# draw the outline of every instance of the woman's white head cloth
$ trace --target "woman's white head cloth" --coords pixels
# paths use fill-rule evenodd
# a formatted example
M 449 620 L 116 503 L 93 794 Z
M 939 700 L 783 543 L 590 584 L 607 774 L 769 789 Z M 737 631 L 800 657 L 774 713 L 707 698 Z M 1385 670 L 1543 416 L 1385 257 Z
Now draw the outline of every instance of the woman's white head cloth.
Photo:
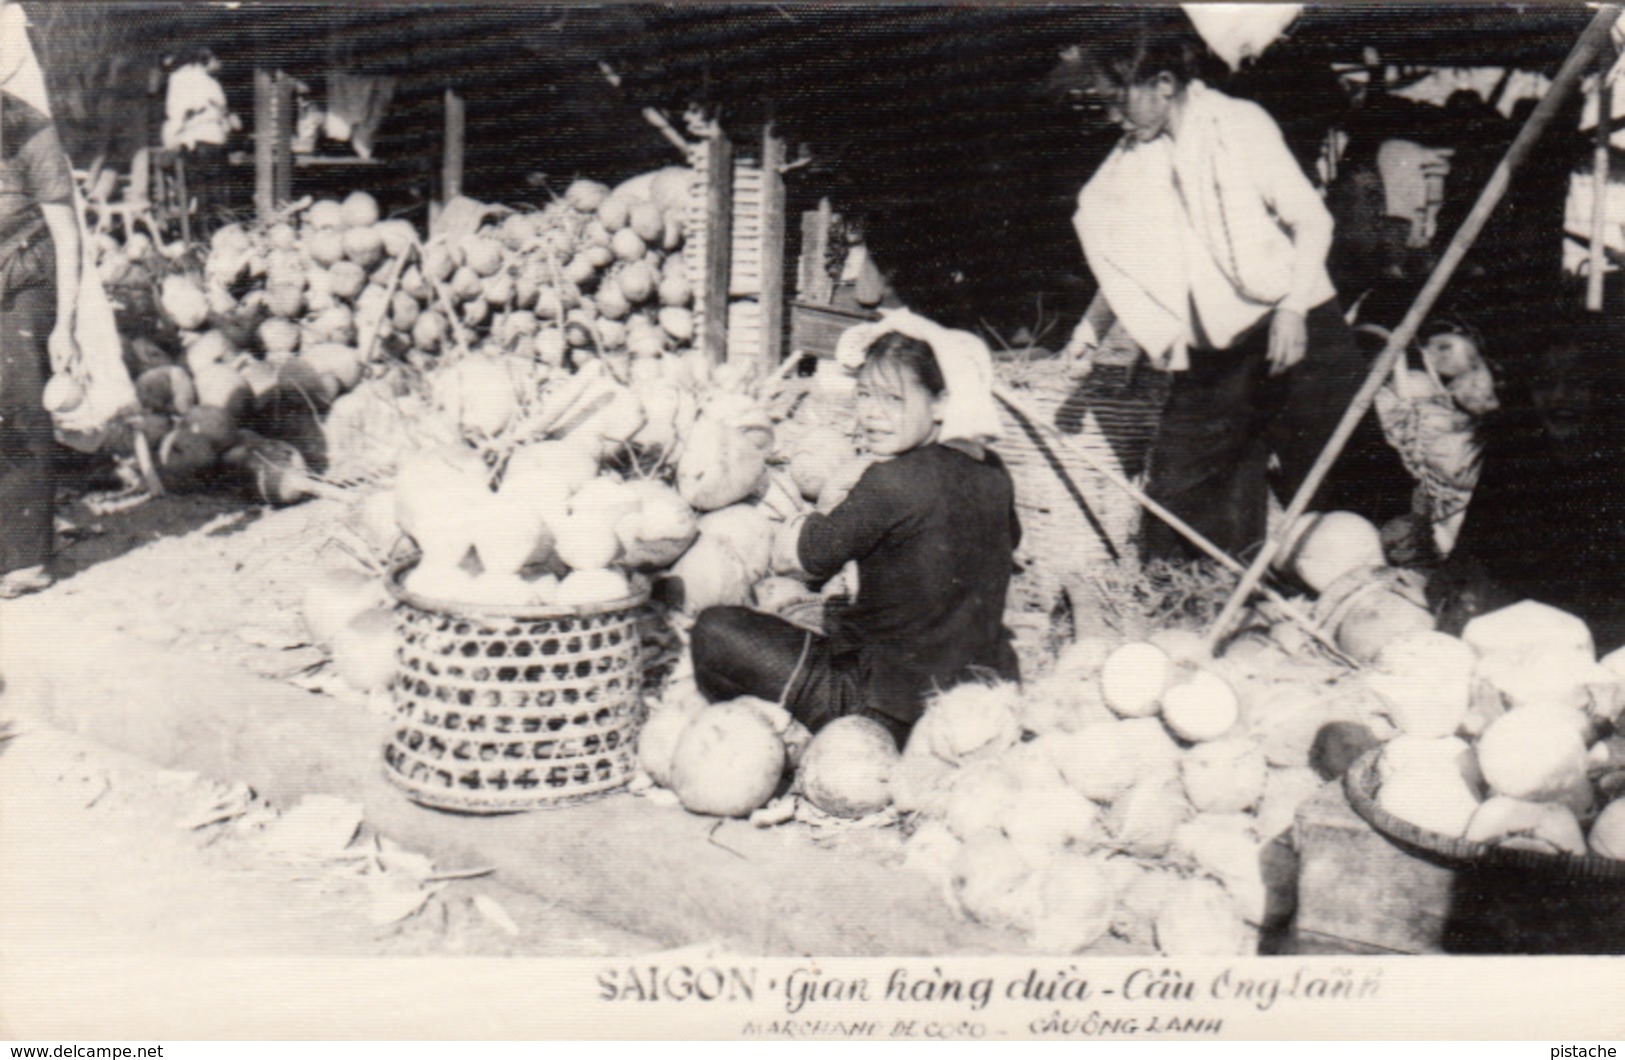
M 21 5 L 13 0 L 0 0 L 0 92 L 11 95 L 33 107 L 46 116 L 51 116 L 50 101 L 44 77 L 28 35 L 26 14 Z
M 837 342 L 836 359 L 843 368 L 855 372 L 864 362 L 870 344 L 884 334 L 894 331 L 926 343 L 931 347 L 945 383 L 939 441 L 961 440 L 985 445 L 997 440 L 1002 430 L 999 414 L 992 393 L 994 379 L 990 351 L 982 340 L 968 331 L 949 329 L 907 309 L 886 310 L 879 321 L 849 328 Z

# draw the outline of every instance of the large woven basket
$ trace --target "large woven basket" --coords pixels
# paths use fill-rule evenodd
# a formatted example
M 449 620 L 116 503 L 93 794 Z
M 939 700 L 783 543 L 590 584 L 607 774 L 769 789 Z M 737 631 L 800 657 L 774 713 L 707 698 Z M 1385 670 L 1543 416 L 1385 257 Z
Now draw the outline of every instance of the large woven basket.
M 1141 516 L 1140 505 L 1069 446 L 1059 445 L 1047 427 L 1069 434 L 1072 445 L 1131 480 L 1142 477 L 1167 395 L 1167 377 L 1142 365 L 1098 364 L 1084 381 L 1071 380 L 1059 358 L 998 367 L 1001 379 L 1024 407 L 1046 422 L 1033 422 L 1009 404 L 1000 402 L 1005 431 L 996 449 L 1011 472 L 1023 534 L 1021 554 L 1038 592 L 1049 597 L 1071 577 L 1104 562 L 1135 559 Z
M 1446 836 L 1419 827 L 1388 812 L 1378 803 L 1380 747 L 1360 757 L 1344 776 L 1344 790 L 1353 809 L 1378 832 L 1407 853 L 1456 872 L 1445 948 L 1463 952 L 1506 953 L 1625 953 L 1625 862 L 1597 856 L 1518 850 Z
M 1378 770 L 1381 748 L 1366 752 L 1345 774 L 1344 785 L 1351 804 L 1357 813 L 1380 832 L 1408 847 L 1462 867 L 1487 868 L 1511 868 L 1556 876 L 1614 881 L 1625 885 L 1625 862 L 1595 855 L 1552 854 L 1513 849 L 1446 836 L 1423 829 L 1388 812 L 1377 801 L 1380 785 Z M 1621 892 L 1621 904 L 1625 907 L 1625 892 Z
M 500 813 L 554 806 L 604 794 L 628 782 L 636 769 L 636 737 L 643 719 L 638 612 L 648 597 L 648 586 L 640 583 L 629 597 L 592 606 L 551 608 L 485 606 L 424 598 L 403 587 L 404 567 L 394 570 L 386 582 L 396 601 L 399 665 L 391 689 L 396 712 L 394 730 L 384 750 L 387 778 L 422 805 L 475 813 Z

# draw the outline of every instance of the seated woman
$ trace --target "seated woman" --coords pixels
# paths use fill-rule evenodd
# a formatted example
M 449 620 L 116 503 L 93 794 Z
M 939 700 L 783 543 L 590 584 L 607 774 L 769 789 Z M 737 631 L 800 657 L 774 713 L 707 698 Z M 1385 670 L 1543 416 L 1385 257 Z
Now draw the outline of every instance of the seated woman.
M 1617 340 L 1608 321 L 1586 314 L 1550 332 L 1537 355 L 1514 378 L 1504 416 L 1489 426 L 1481 473 L 1451 555 L 1429 582 L 1428 593 L 1443 630 L 1456 633 L 1475 615 L 1530 598 L 1567 611 L 1588 622 L 1600 655 L 1625 644 L 1625 570 L 1617 560 L 1625 549 L 1625 390 L 1617 367 Z
M 828 610 L 826 635 L 816 635 L 781 618 L 740 607 L 714 607 L 701 612 L 691 638 L 698 689 L 712 701 L 749 695 L 780 702 L 814 732 L 836 718 L 857 713 L 881 723 L 901 747 L 923 710 L 925 697 L 983 671 L 1013 681 L 1019 672 L 1002 616 L 1019 533 L 1010 474 L 986 444 L 999 430 L 990 392 L 991 364 L 980 342 L 903 311 L 881 321 L 884 331 L 864 350 L 857 378 L 857 415 L 869 449 L 883 459 L 867 468 L 844 501 L 827 513 L 804 514 L 790 531 L 801 569 L 814 580 L 826 580 L 855 559 L 859 590 L 851 608 Z

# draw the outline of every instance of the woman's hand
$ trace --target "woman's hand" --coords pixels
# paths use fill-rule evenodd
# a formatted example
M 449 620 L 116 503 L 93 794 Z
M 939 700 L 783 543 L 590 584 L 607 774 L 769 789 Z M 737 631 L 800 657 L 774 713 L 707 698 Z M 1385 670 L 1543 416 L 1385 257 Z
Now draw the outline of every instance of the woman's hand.
M 1271 376 L 1283 374 L 1302 361 L 1306 353 L 1307 341 L 1307 327 L 1304 315 L 1294 310 L 1276 308 L 1271 317 L 1268 356 Z

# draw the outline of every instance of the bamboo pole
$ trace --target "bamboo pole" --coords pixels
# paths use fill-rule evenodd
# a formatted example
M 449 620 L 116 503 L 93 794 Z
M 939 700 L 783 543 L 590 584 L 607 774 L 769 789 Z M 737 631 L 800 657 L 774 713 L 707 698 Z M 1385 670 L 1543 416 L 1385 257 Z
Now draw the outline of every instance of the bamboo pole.
M 1179 517 L 1144 492 L 1114 468 L 1102 461 L 1046 420 L 1030 410 L 1005 387 L 995 386 L 992 391 L 998 400 L 1052 437 L 1060 445 L 1079 457 L 1095 471 L 1124 491 L 1145 509 L 1165 522 L 1213 560 L 1234 574 L 1244 574 L 1246 568 Z M 1306 615 L 1294 604 L 1268 586 L 1262 586 L 1261 591 L 1283 614 L 1326 648 L 1340 661 L 1357 668 L 1358 663 L 1346 656 L 1312 618 Z
M 1597 121 L 1592 172 L 1593 202 L 1590 233 L 1586 304 L 1588 311 L 1597 312 L 1602 311 L 1607 262 L 1605 251 L 1609 200 L 1610 166 L 1610 141 L 1612 129 L 1612 93 L 1607 80 L 1606 63 L 1601 63 L 1595 91 L 1597 110 Z
M 1535 108 L 1485 186 L 1472 209 L 1405 316 L 1370 369 L 1366 379 L 1288 507 L 1278 532 L 1269 536 L 1207 634 L 1210 647 L 1221 642 L 1260 583 L 1263 573 L 1281 548 L 1285 535 L 1304 511 L 1371 404 L 1382 383 L 1412 339 L 1508 189 L 1513 172 L 1522 165 L 1581 76 L 1608 41 L 1610 29 L 1620 15 L 1620 5 L 1601 6 L 1569 54 L 1548 91 Z

